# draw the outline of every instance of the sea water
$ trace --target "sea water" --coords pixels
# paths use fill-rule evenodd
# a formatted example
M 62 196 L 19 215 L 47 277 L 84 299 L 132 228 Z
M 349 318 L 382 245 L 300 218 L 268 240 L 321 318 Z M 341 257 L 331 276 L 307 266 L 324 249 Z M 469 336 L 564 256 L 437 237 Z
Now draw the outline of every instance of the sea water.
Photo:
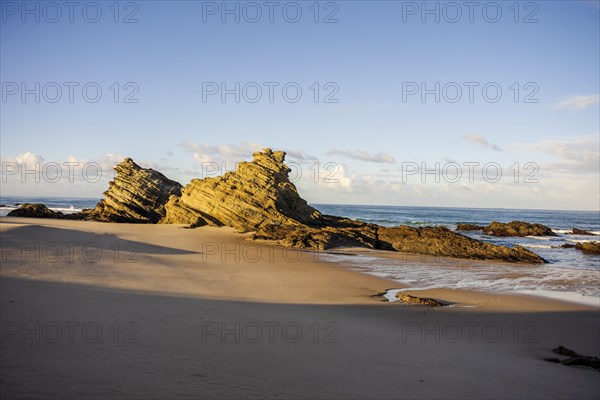
M 450 262 L 436 257 L 426 256 L 414 260 L 410 258 L 403 259 L 337 255 L 332 260 L 351 268 L 397 281 L 405 285 L 421 289 L 434 288 L 464 289 L 533 294 L 600 306 L 600 255 L 587 255 L 573 248 L 562 248 L 561 245 L 587 241 L 600 241 L 600 236 L 588 236 L 567 234 L 573 227 L 600 234 L 600 211 L 577 211 L 422 207 L 338 205 L 314 204 L 315 208 L 325 214 L 342 216 L 357 220 L 388 226 L 405 225 L 416 227 L 431 226 L 444 226 L 454 230 L 459 222 L 486 225 L 493 221 L 506 222 L 517 220 L 546 225 L 557 233 L 557 237 L 499 237 L 489 236 L 477 231 L 467 231 L 458 233 L 480 240 L 510 247 L 520 245 L 544 257 L 550 263 L 538 265 L 481 262 Z

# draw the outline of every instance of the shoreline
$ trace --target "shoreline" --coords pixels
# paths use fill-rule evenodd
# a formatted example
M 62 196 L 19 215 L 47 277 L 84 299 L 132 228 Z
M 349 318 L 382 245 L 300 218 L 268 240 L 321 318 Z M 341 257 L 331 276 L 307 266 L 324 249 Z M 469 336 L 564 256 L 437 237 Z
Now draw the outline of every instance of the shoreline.
M 105 234 L 112 231 L 126 234 L 119 238 L 126 240 L 128 234 L 136 230 L 153 231 L 164 233 L 171 228 L 183 232 L 194 232 L 205 240 L 201 246 L 207 253 L 218 252 L 202 258 L 203 263 L 208 261 L 208 256 L 218 256 L 226 264 L 233 259 L 234 264 L 252 265 L 259 262 L 270 264 L 281 262 L 289 264 L 306 263 L 344 272 L 358 281 L 363 280 L 377 289 L 370 293 L 361 293 L 362 298 L 352 298 L 352 304 L 363 304 L 364 296 L 370 296 L 391 289 L 400 289 L 408 294 L 418 295 L 480 307 L 495 307 L 499 305 L 513 311 L 528 304 L 527 310 L 539 310 L 548 307 L 554 310 L 597 310 L 599 308 L 586 302 L 570 301 L 566 299 L 533 293 L 505 292 L 482 289 L 478 290 L 459 288 L 419 288 L 385 277 L 373 272 L 359 271 L 350 266 L 345 266 L 339 261 L 331 261 L 328 256 L 347 256 L 385 258 L 409 262 L 417 262 L 436 268 L 422 257 L 432 258 L 438 261 L 460 264 L 467 268 L 471 265 L 511 265 L 503 262 L 490 260 L 471 260 L 429 256 L 360 248 L 345 248 L 320 252 L 309 249 L 299 249 L 283 247 L 268 241 L 257 240 L 253 241 L 247 240 L 251 233 L 240 233 L 231 228 L 204 227 L 189 229 L 184 225 L 121 224 L 90 221 L 62 220 L 35 218 L 3 217 L 0 221 L 0 232 L 4 231 L 7 225 L 13 224 L 31 226 L 47 226 L 61 229 L 75 227 L 102 227 L 99 231 Z M 343 299 L 339 302 L 327 295 L 326 304 L 345 304 Z M 270 297 L 268 302 L 278 302 L 285 301 L 285 297 L 281 298 Z M 256 253 L 249 254 L 259 247 L 263 249 L 258 259 Z M 183 252 L 193 252 L 193 246 L 188 246 Z M 489 301 L 476 301 L 477 297 L 491 300 Z M 216 242 L 211 240 L 206 242 L 206 238 L 216 238 Z M 367 303 L 379 300 L 370 298 Z M 175 294 L 168 291 L 163 294 Z M 121 251 L 127 253 L 128 248 Z M 234 256 L 234 252 L 241 253 Z
M 415 293 L 473 307 L 431 307 L 383 302 L 373 296 L 399 284 L 318 259 L 308 251 L 271 246 L 244 240 L 249 234 L 240 234 L 229 228 L 185 229 L 181 226 L 98 223 L 89 221 L 8 218 L 0 220 L 3 262 L 0 271 L 0 314 L 2 322 L 1 398 L 240 398 L 430 398 L 463 399 L 493 398 L 556 399 L 595 398 L 600 391 L 597 369 L 550 363 L 544 359 L 557 356 L 551 350 L 561 345 L 585 355 L 600 355 L 600 316 L 596 308 L 532 296 L 505 295 L 459 290 L 435 290 Z M 50 243 L 73 250 L 59 254 L 49 253 Z M 19 245 L 24 245 L 25 260 L 20 260 Z M 256 261 L 257 248 L 262 252 L 263 261 Z

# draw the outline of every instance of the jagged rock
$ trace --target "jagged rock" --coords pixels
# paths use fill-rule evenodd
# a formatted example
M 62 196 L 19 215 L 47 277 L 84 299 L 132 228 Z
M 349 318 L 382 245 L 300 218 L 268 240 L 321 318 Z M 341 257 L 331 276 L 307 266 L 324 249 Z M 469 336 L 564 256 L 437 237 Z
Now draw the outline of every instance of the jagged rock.
M 585 366 L 590 367 L 596 369 L 600 369 L 600 360 L 598 357 L 590 356 L 584 356 L 574 351 L 563 346 L 556 347 L 552 351 L 558 355 L 569 357 L 565 359 L 561 359 L 553 357 L 544 359 L 547 361 L 556 363 L 560 363 L 564 365 L 577 366 Z
M 435 299 L 429 298 L 424 298 L 410 295 L 401 293 L 396 293 L 395 297 L 399 299 L 401 302 L 409 304 L 418 304 L 425 305 L 433 307 L 442 307 L 447 305 Z
M 458 223 L 456 229 L 456 230 L 463 231 L 482 231 L 484 228 L 484 226 L 476 225 L 477 224 L 463 223 Z
M 583 242 L 579 243 L 576 243 L 575 247 L 576 249 L 581 251 L 585 254 L 600 254 L 600 242 Z
M 573 229 L 572 227 L 572 234 L 580 235 L 597 236 L 599 236 L 596 234 L 585 230 L 579 229 L 574 227 Z
M 9 212 L 6 216 L 13 217 L 22 217 L 45 218 L 63 218 L 64 214 L 60 212 L 56 212 L 51 210 L 42 204 L 29 203 L 25 203 L 18 208 Z
M 499 260 L 511 262 L 546 263 L 544 259 L 536 254 L 520 246 L 510 248 L 476 240 L 453 232 L 444 227 L 427 227 L 417 228 L 404 226 L 390 228 L 384 227 L 378 227 L 378 248 L 386 250 L 395 250 L 401 252 L 423 254 L 437 256 L 446 256 L 460 258 L 487 260 Z
M 116 176 L 114 180 L 110 182 L 108 191 L 104 192 L 105 196 L 87 216 L 91 219 L 108 222 L 155 223 L 165 216 L 164 207 L 171 195 L 180 195 L 182 186 L 178 183 L 167 178 L 159 172 L 152 169 L 140 168 L 131 158 L 127 158 L 115 166 Z
M 521 221 L 513 221 L 508 223 L 504 223 L 493 221 L 487 226 L 483 228 L 483 232 L 488 235 L 504 237 L 509 236 L 517 236 L 521 237 L 528 236 L 557 236 L 550 228 L 540 224 L 533 224 Z
M 166 214 L 161 223 L 189 223 L 199 225 L 229 226 L 242 231 L 254 231 L 264 226 L 273 224 L 319 226 L 321 214 L 300 197 L 294 184 L 290 182 L 288 177 L 290 170 L 284 163 L 285 153 L 268 149 L 253 154 L 253 161 L 239 163 L 236 171 L 226 173 L 219 177 L 192 180 L 181 192 L 181 197 L 172 197 L 165 206 Z

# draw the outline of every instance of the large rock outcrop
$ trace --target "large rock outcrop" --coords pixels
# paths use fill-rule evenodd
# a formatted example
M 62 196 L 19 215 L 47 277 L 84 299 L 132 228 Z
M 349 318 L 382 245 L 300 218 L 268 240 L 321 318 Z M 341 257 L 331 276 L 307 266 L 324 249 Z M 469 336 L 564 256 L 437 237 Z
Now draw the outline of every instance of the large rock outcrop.
M 180 196 L 182 185 L 166 177 L 158 171 L 142 168 L 129 157 L 114 167 L 117 174 L 114 180 L 110 182 L 108 190 L 104 192 L 105 198 L 98 203 L 95 208 L 88 213 L 87 218 L 99 221 L 112 222 L 147 223 L 156 223 L 165 216 L 164 206 L 172 195 Z
M 259 229 L 263 226 L 271 224 L 321 226 L 320 220 L 321 214 L 300 197 L 295 186 L 288 178 L 291 169 L 284 164 L 285 152 L 265 149 L 261 152 L 254 152 L 252 162 L 240 162 L 236 171 L 228 172 L 219 177 L 192 180 L 181 192 L 181 197 L 173 196 L 165 206 L 166 216 L 160 223 L 183 223 L 197 226 L 204 225 L 229 226 L 242 231 L 250 231 Z
M 279 244 L 288 247 L 325 250 L 338 247 L 362 247 L 381 250 L 397 251 L 406 253 L 421 254 L 479 260 L 494 260 L 510 262 L 542 263 L 547 262 L 536 254 L 520 246 L 510 248 L 476 240 L 456 233 L 444 227 L 422 227 L 418 228 L 405 226 L 391 227 L 386 227 L 330 216 L 322 216 L 324 227 L 292 226 L 273 224 L 265 226 L 253 235 L 254 239 L 276 240 Z
M 419 228 L 404 226 L 390 228 L 378 227 L 378 240 L 382 249 L 387 250 L 395 250 L 400 252 L 473 259 L 486 260 L 499 260 L 513 262 L 544 263 L 546 261 L 536 254 L 520 246 L 510 248 L 476 240 L 453 232 L 445 227 L 425 227 Z

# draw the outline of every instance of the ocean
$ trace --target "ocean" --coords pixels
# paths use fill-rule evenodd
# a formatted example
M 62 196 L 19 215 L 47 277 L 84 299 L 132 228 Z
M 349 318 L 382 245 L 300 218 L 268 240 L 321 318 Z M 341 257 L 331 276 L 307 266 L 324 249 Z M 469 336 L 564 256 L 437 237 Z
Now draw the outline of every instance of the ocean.
M 541 265 L 532 265 L 474 262 L 466 269 L 463 262 L 449 263 L 432 256 L 422 256 L 423 262 L 377 258 L 373 257 L 336 255 L 334 260 L 342 265 L 367 273 L 387 278 L 417 289 L 432 289 L 436 288 L 482 290 L 509 293 L 531 294 L 600 306 L 600 255 L 587 255 L 573 248 L 560 248 L 561 244 L 591 241 L 600 241 L 600 237 L 567 234 L 574 226 L 600 235 L 600 211 L 578 211 L 503 209 L 389 206 L 337 205 L 313 204 L 315 208 L 326 214 L 337 215 L 386 226 L 405 225 L 417 227 L 426 226 L 444 226 L 454 230 L 457 223 L 469 223 L 487 225 L 492 221 L 507 222 L 518 220 L 546 225 L 557 233 L 558 237 L 492 237 L 477 231 L 458 232 L 473 238 L 510 247 L 520 245 L 544 257 L 550 263 Z
M 486 225 L 492 221 L 508 222 L 518 220 L 546 225 L 557 233 L 558 237 L 515 237 L 501 238 L 485 235 L 481 232 L 460 232 L 466 236 L 511 247 L 518 244 L 535 252 L 550 262 L 543 265 L 530 265 L 495 263 L 473 263 L 467 268 L 461 262 L 449 263 L 430 256 L 423 256 L 423 262 L 361 256 L 336 255 L 329 259 L 346 267 L 394 280 L 404 285 L 419 289 L 434 288 L 466 289 L 541 295 L 600 306 L 600 255 L 584 255 L 581 251 L 571 248 L 559 248 L 563 243 L 573 244 L 586 241 L 600 241 L 599 237 L 566 234 L 574 227 L 600 234 L 600 211 L 573 211 L 463 208 L 347 205 L 313 204 L 321 213 L 341 216 L 386 226 L 402 225 L 415 226 L 445 226 L 454 230 L 457 223 L 470 223 Z M 67 213 L 78 212 L 85 208 L 93 208 L 100 199 L 48 197 L 19 197 L 1 196 L 0 216 L 4 216 L 18 204 L 29 202 L 41 203 L 56 211 Z

